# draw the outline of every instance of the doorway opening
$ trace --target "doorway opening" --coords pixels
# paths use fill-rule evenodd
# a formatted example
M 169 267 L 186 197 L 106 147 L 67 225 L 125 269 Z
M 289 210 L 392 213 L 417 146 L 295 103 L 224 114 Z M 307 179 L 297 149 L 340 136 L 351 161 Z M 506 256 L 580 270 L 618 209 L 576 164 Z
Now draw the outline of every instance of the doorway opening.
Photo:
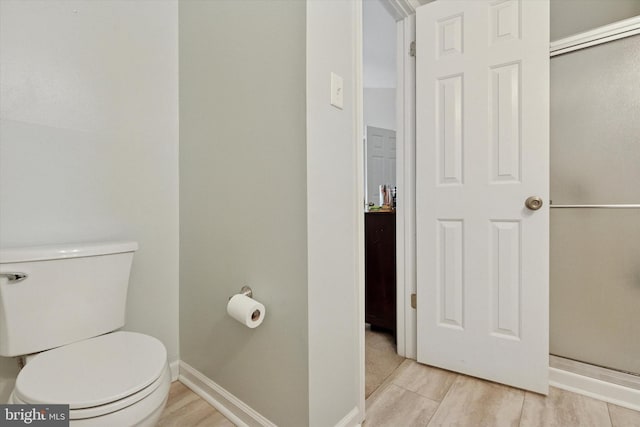
M 397 82 L 397 23 L 386 7 L 384 0 L 363 1 L 363 74 L 362 78 L 363 94 L 363 120 L 365 180 L 363 215 L 364 215 L 365 263 L 365 399 L 372 395 L 404 360 L 398 353 L 397 343 L 396 226 L 397 191 L 396 164 L 396 142 L 397 120 L 396 102 Z

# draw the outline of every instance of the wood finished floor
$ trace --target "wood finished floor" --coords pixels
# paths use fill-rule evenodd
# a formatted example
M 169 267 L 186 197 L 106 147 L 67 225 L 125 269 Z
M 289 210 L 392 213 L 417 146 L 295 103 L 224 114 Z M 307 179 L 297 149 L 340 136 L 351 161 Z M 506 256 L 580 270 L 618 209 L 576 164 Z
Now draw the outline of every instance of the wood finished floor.
M 366 400 L 367 416 L 363 427 L 433 427 L 446 426 L 471 427 L 640 427 L 640 413 L 601 401 L 552 387 L 547 397 L 440 369 L 423 365 L 411 360 L 405 359 Z
M 368 332 L 366 336 L 368 356 L 366 365 L 367 373 L 375 379 L 369 382 L 368 387 L 379 385 L 366 400 L 367 418 L 363 427 L 432 427 L 441 426 L 476 427 L 640 427 L 640 413 L 614 405 L 551 387 L 548 397 L 419 364 L 405 358 L 398 366 L 394 348 L 389 338 Z M 171 387 L 169 398 L 158 427 L 228 427 L 234 425 L 219 412 L 181 383 L 175 381 Z
M 222 414 L 184 385 L 176 380 L 171 386 L 167 403 L 157 427 L 232 427 L 235 425 L 225 418 Z

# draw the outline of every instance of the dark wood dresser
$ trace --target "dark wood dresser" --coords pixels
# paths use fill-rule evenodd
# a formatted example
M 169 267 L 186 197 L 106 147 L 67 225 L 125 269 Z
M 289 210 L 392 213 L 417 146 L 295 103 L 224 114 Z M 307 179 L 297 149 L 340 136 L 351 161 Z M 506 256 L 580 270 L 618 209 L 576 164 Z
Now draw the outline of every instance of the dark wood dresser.
M 395 336 L 396 330 L 396 217 L 395 212 L 366 212 L 365 217 L 365 322 L 371 324 L 372 328 L 388 330 Z

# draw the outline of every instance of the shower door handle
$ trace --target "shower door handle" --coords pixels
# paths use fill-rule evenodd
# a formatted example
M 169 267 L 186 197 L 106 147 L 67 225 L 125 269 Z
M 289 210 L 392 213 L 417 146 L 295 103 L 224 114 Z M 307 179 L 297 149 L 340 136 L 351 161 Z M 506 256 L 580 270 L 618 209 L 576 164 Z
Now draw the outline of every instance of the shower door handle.
M 0 277 L 4 277 L 8 279 L 8 283 L 12 284 L 13 283 L 18 283 L 28 278 L 28 274 L 19 272 L 0 272 Z
M 525 200 L 525 205 L 528 209 L 533 210 L 533 211 L 538 210 L 542 207 L 543 203 L 543 199 L 537 196 L 531 196 Z

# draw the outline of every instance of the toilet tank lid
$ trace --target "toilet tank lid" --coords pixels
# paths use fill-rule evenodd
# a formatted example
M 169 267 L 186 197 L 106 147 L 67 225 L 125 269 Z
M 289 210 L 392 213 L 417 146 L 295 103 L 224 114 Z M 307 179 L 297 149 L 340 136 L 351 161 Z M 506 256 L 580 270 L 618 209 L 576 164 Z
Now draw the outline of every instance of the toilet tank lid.
M 134 241 L 109 241 L 105 242 L 94 242 L 72 243 L 38 246 L 0 248 L 0 264 L 38 261 L 71 258 L 87 257 L 120 253 L 133 252 L 138 249 L 138 244 Z

